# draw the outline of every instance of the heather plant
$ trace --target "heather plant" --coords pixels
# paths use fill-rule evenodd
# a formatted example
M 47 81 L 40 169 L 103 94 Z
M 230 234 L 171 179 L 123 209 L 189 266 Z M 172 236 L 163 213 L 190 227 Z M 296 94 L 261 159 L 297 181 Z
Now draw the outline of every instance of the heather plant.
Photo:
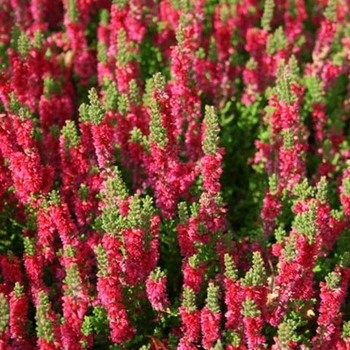
M 24 1 L 0 0 L 0 349 L 183 349 L 350 349 L 349 278 L 350 191 L 349 112 L 350 5 L 346 0 L 313 1 L 149 0 L 49 0 Z

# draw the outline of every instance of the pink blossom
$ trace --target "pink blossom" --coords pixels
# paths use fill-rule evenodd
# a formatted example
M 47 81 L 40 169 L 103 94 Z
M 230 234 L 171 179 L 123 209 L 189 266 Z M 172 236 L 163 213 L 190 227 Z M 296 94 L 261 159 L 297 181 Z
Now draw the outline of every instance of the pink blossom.
M 218 312 L 214 312 L 206 307 L 204 307 L 201 312 L 201 329 L 203 338 L 202 339 L 202 345 L 204 349 L 209 349 L 213 346 L 215 341 L 219 340 L 219 326 L 221 318 L 221 314 Z

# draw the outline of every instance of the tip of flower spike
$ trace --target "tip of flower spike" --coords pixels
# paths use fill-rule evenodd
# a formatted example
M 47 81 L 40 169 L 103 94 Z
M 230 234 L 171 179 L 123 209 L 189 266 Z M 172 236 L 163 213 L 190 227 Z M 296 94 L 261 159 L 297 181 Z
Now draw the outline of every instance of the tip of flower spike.
M 95 88 L 91 88 L 89 92 L 89 104 L 83 103 L 80 105 L 79 109 L 80 121 L 85 122 L 91 121 L 96 125 L 100 124 L 102 121 L 104 117 L 104 109 L 101 103 L 97 92 Z
M 62 90 L 61 89 L 61 83 L 58 81 L 57 81 L 50 76 L 49 76 L 45 78 L 44 79 L 44 93 L 45 97 L 49 99 L 52 94 L 57 93 L 55 94 L 60 94 Z
M 4 293 L 1 292 L 0 295 L 0 334 L 4 334 L 3 333 L 6 329 L 8 327 L 8 323 L 10 318 L 10 310 L 8 302 L 6 297 Z
M 344 268 L 346 268 L 350 266 L 350 252 L 344 252 L 341 258 L 341 266 Z
M 278 329 L 278 345 L 283 349 L 287 349 L 289 348 L 289 344 L 293 335 L 293 330 L 289 324 L 285 322 L 283 322 L 279 324 Z
M 276 92 L 280 100 L 285 102 L 285 103 L 289 104 L 295 100 L 295 96 L 291 90 L 292 77 L 291 75 L 289 66 L 285 64 L 287 63 L 283 60 L 282 59 L 278 67 L 276 77 Z
M 271 29 L 271 22 L 273 18 L 273 14 L 275 3 L 274 5 L 274 0 L 265 0 L 264 6 L 264 10 L 263 15 L 261 20 L 261 24 L 262 28 L 268 31 Z
M 105 26 L 107 26 L 109 22 L 109 11 L 106 9 L 102 9 L 100 12 L 100 25 Z
M 180 202 L 178 205 L 178 213 L 179 219 L 181 224 L 185 224 L 188 221 L 189 217 L 188 209 L 187 204 L 186 202 Z
M 329 0 L 328 3 L 328 4 L 324 12 L 324 17 L 333 22 L 336 22 L 337 20 L 337 4 L 338 0 Z
M 328 192 L 328 184 L 327 180 L 325 176 L 322 176 L 317 186 L 317 190 L 316 197 L 322 204 L 325 204 L 327 202 Z
M 253 265 L 251 269 L 247 272 L 242 282 L 242 284 L 249 286 L 258 286 L 263 284 L 267 281 L 267 277 L 264 265 L 264 262 L 262 258 L 261 253 L 257 251 L 253 253 Z
M 183 295 L 183 299 L 182 304 L 186 309 L 187 312 L 193 312 L 197 309 L 196 302 L 196 295 L 193 289 L 189 287 L 185 287 L 184 290 Z
M 243 303 L 243 308 L 242 313 L 245 317 L 252 318 L 260 316 L 261 313 L 260 310 L 258 310 L 257 306 L 253 300 L 251 298 L 247 297 Z
M 117 110 L 118 108 L 118 99 L 119 97 L 117 89 L 114 82 L 106 78 L 105 83 L 106 87 L 104 101 L 105 108 L 108 110 Z
M 24 294 L 24 286 L 19 283 L 20 282 L 15 282 L 14 291 L 15 298 L 17 299 L 23 296 Z
M 204 153 L 209 154 L 214 154 L 218 152 L 219 136 L 219 125 L 217 116 L 215 112 L 215 107 L 206 105 L 205 107 L 204 126 L 204 130 L 203 137 L 202 146 Z
M 126 31 L 123 29 L 119 29 L 117 37 L 117 54 L 116 59 L 120 66 L 125 67 L 130 60 L 131 58 L 129 51 L 128 53 L 127 36 Z
M 30 237 L 25 236 L 23 239 L 24 246 L 24 250 L 27 255 L 30 256 L 34 256 L 35 254 L 36 249 L 35 248 L 35 244 L 34 239 L 28 238 Z
M 325 278 L 326 283 L 328 288 L 333 290 L 338 289 L 341 281 L 341 275 L 338 273 L 334 272 L 330 272 Z
M 213 283 L 209 283 L 207 291 L 207 294 L 206 305 L 209 310 L 215 313 L 220 312 L 219 301 L 219 287 L 217 286 Z
M 78 7 L 77 4 L 77 0 L 67 0 L 67 14 L 69 19 L 72 23 L 76 23 L 78 19 L 79 13 Z
M 33 45 L 37 50 L 41 50 L 42 48 L 44 38 L 44 34 L 39 30 L 36 30 L 34 34 L 34 41 Z
M 71 120 L 67 120 L 61 131 L 62 135 L 64 139 L 64 145 L 66 149 L 78 147 L 78 146 L 80 142 L 80 137 L 79 137 L 77 128 L 75 122 Z
M 282 27 L 279 27 L 274 33 L 269 35 L 266 48 L 267 54 L 271 56 L 279 50 L 287 48 L 288 42 L 288 41 L 287 37 L 286 37 Z
M 150 101 L 151 112 L 150 135 L 150 141 L 153 142 L 163 149 L 168 142 L 167 137 L 166 130 L 162 124 L 162 120 L 159 103 L 153 95 Z M 165 81 L 163 76 L 159 72 L 153 76 L 153 92 L 156 92 L 158 94 L 163 94 L 165 86 Z
M 31 46 L 30 40 L 28 36 L 25 32 L 21 31 L 17 42 L 17 46 L 18 52 L 23 59 L 29 53 Z
M 225 270 L 225 276 L 231 279 L 232 280 L 236 280 L 238 276 L 237 275 L 237 269 L 236 269 L 234 264 L 233 259 L 230 255 L 226 253 L 224 256 Z
M 97 58 L 98 62 L 105 64 L 107 63 L 108 59 L 108 52 L 106 44 L 101 41 L 100 40 L 97 44 Z
M 113 0 L 113 4 L 116 4 L 119 10 L 123 9 L 126 5 L 128 2 L 128 0 Z

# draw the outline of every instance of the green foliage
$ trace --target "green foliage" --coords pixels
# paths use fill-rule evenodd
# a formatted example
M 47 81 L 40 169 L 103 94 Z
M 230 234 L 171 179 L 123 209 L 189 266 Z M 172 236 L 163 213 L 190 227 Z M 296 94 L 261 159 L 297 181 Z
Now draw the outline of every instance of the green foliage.
M 87 201 L 89 192 L 89 188 L 88 186 L 84 184 L 80 184 L 79 191 L 79 198 L 83 201 Z
M 170 300 L 177 300 L 179 297 L 182 290 L 182 258 L 180 252 L 179 244 L 177 238 L 177 233 L 176 228 L 177 224 L 175 220 L 161 220 L 159 229 L 160 241 L 160 256 L 159 265 L 162 270 L 166 273 L 167 277 L 167 289 Z
M 60 196 L 60 194 L 58 190 L 52 190 L 49 194 L 48 196 L 49 202 L 51 205 L 56 206 L 56 207 L 60 205 L 61 201 Z
M 240 102 L 231 103 L 226 113 L 227 116 L 234 116 L 226 125 L 221 124 L 220 133 L 220 146 L 226 150 L 223 159 L 223 173 L 221 177 L 222 191 L 223 200 L 227 205 L 228 212 L 226 217 L 232 228 L 239 236 L 244 236 L 249 231 L 256 228 L 256 223 L 260 215 L 260 206 L 263 199 L 262 195 L 266 188 L 267 182 L 267 177 L 256 171 L 247 161 L 253 158 L 256 151 L 253 140 L 258 137 L 258 130 L 265 100 L 259 99 L 247 107 Z M 249 211 L 250 215 L 250 220 L 243 220 L 240 213 Z
M 170 76 L 170 72 L 168 68 L 164 64 L 164 59 L 163 54 L 161 48 L 153 44 L 153 37 L 159 30 L 156 25 L 161 26 L 161 22 L 155 21 L 153 25 L 151 24 L 147 27 L 147 31 L 144 39 L 140 45 L 140 51 L 136 58 L 140 65 L 141 73 L 141 78 L 145 83 L 147 92 L 147 81 L 152 82 L 148 79 L 151 79 L 155 74 L 160 72 L 163 76 L 168 77 Z
M 343 103 L 346 98 L 347 91 L 347 87 L 349 83 L 349 79 L 347 75 L 343 74 L 340 74 L 330 88 L 327 89 L 325 96 L 325 100 L 327 101 L 326 106 L 326 113 L 328 117 L 327 124 L 329 128 L 334 127 L 339 133 L 344 127 L 344 121 L 342 117 L 343 113 Z
M 92 315 L 88 316 L 87 314 L 84 318 L 83 325 L 84 335 L 90 334 L 94 334 L 94 344 L 96 347 L 105 348 L 109 343 L 108 339 L 109 327 L 108 321 L 107 312 L 101 305 L 98 305 L 93 308 Z
M 61 94 L 62 87 L 61 86 L 61 82 L 54 80 L 51 76 L 47 76 L 49 77 L 44 78 L 44 94 L 47 99 L 48 99 L 54 94 Z
M 313 310 L 315 302 L 315 299 L 313 299 L 306 301 L 299 299 L 289 302 L 287 315 L 286 313 L 281 324 L 278 328 L 278 335 L 282 337 L 283 342 L 288 340 L 293 341 L 300 344 L 305 344 L 308 348 L 311 344 L 312 335 L 315 330 L 313 329 L 314 325 L 314 319 L 315 315 Z
M 8 107 L 11 111 L 12 113 L 17 114 L 18 114 L 21 108 L 23 108 L 22 104 L 20 102 L 14 92 L 12 92 L 9 94 L 10 100 L 8 104 Z
M 93 331 L 93 318 L 90 316 L 85 315 L 83 321 L 82 328 L 81 326 L 81 331 L 85 336 L 89 336 Z

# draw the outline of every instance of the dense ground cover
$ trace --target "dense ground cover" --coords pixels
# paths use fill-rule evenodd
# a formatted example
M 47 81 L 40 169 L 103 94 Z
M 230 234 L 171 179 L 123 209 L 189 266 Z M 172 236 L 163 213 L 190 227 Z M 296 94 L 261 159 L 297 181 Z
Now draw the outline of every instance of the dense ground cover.
M 0 349 L 267 349 L 350 349 L 350 309 L 349 304 L 350 224 L 350 2 L 346 0 L 243 0 L 129 0 L 0 0 Z

